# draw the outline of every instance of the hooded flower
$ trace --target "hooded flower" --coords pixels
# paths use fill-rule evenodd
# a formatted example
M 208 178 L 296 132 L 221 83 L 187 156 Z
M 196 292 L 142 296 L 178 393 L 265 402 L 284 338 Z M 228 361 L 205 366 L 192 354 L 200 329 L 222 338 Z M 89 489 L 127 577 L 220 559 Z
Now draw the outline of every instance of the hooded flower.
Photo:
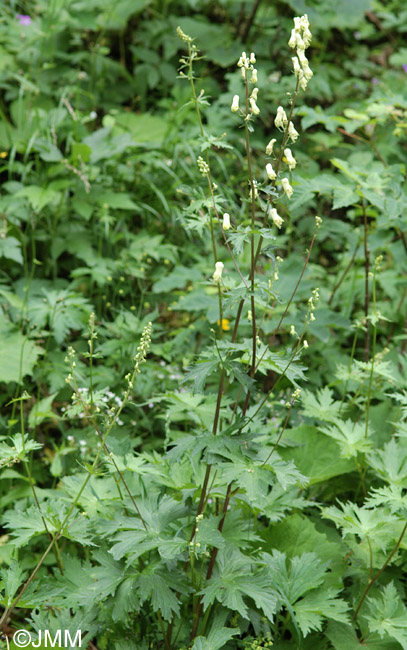
M 220 262 L 216 262 L 215 267 L 215 271 L 213 275 L 213 280 L 217 283 L 219 284 L 221 280 L 223 268 L 224 268 L 224 264 L 223 263 L 219 261 Z

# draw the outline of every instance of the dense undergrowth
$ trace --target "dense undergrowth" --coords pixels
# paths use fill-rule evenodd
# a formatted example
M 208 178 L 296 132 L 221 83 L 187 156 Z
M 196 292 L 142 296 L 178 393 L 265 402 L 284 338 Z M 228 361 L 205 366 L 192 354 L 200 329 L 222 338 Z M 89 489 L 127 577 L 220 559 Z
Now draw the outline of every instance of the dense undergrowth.
M 38 0 L 34 3 L 7 1 L 0 12 L 0 172 L 0 382 L 1 626 L 8 639 L 24 627 L 37 639 L 43 630 L 82 630 L 83 647 L 124 650 L 166 649 L 385 650 L 407 649 L 406 552 L 407 505 L 406 210 L 407 49 L 404 42 L 407 13 L 401 0 L 260 1 Z

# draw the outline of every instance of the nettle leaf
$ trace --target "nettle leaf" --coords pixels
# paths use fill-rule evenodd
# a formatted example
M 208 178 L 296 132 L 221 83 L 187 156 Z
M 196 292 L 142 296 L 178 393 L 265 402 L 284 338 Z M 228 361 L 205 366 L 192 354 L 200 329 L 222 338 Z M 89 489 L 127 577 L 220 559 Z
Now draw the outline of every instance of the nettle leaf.
M 349 419 L 345 421 L 334 418 L 335 424 L 328 427 L 320 428 L 321 432 L 337 441 L 341 451 L 341 456 L 345 458 L 355 457 L 359 453 L 365 453 L 371 450 L 372 446 L 372 442 L 366 435 L 366 430 L 364 422 L 353 422 Z
M 270 579 L 267 571 L 257 569 L 247 556 L 229 546 L 218 553 L 218 574 L 210 579 L 204 589 L 200 592 L 203 596 L 203 602 L 205 610 L 216 600 L 233 611 L 238 611 L 243 618 L 248 619 L 249 610 L 246 598 L 252 599 L 258 608 L 263 611 L 268 620 L 273 621 L 273 617 L 276 610 L 277 600 L 277 594 L 271 586 Z
M 301 395 L 303 404 L 303 413 L 308 417 L 312 417 L 323 421 L 334 422 L 339 413 L 341 402 L 333 400 L 333 390 L 325 386 L 324 388 L 317 391 L 316 394 L 310 391 L 304 390 Z
M 389 442 L 385 444 L 384 448 L 376 450 L 367 456 L 369 464 L 378 474 L 383 480 L 392 485 L 407 487 L 407 446 L 405 440 L 395 440 L 393 437 Z
M 377 597 L 367 597 L 368 612 L 363 615 L 369 626 L 369 631 L 378 633 L 381 638 L 387 638 L 389 637 L 398 641 L 404 650 L 407 650 L 407 610 L 393 582 L 391 582 L 381 590 L 381 594 Z
M 344 600 L 337 598 L 338 590 L 330 589 L 317 589 L 300 600 L 293 606 L 297 622 L 304 636 L 313 630 L 321 630 L 324 619 L 329 619 L 344 623 L 349 623 L 349 618 L 347 614 L 349 606 Z

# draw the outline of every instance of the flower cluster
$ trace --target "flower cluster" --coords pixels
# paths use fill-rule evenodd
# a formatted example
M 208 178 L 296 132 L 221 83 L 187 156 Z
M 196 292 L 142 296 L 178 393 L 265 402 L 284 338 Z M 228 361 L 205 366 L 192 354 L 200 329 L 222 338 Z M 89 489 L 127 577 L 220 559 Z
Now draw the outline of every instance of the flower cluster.
M 203 176 L 205 176 L 210 173 L 210 169 L 209 165 L 200 155 L 197 160 L 197 163 L 199 170 Z
M 243 52 L 237 64 L 241 71 L 243 81 L 246 83 L 248 79 L 247 75 L 250 70 L 251 75 L 249 81 L 254 84 L 257 84 L 258 79 L 257 70 L 254 66 L 256 59 L 255 55 L 252 51 L 249 58 L 246 54 L 246 52 Z M 259 115 L 260 110 L 257 104 L 258 88 L 254 87 L 249 98 L 249 108 L 250 112 L 246 116 L 246 120 L 250 119 L 251 115 Z M 232 102 L 231 109 L 232 112 L 239 112 L 239 95 L 234 95 Z
M 313 75 L 312 71 L 309 66 L 308 60 L 305 55 L 305 51 L 310 45 L 312 37 L 309 27 L 309 23 L 307 15 L 305 13 L 303 16 L 294 18 L 294 27 L 291 32 L 291 36 L 289 40 L 288 44 L 292 49 L 296 49 L 297 56 L 292 57 L 294 74 L 298 78 L 300 86 L 304 91 L 307 87 L 307 85 Z

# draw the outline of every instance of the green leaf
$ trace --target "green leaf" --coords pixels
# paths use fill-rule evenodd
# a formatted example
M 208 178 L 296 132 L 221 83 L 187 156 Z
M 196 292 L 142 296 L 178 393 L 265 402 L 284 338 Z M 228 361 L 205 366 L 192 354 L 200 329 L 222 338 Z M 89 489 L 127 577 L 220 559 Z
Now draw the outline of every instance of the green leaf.
M 31 374 L 39 356 L 43 351 L 35 343 L 24 336 L 3 317 L 0 316 L 0 382 L 14 382 L 23 383 L 23 378 L 27 375 Z
M 407 650 L 407 610 L 393 582 L 391 582 L 381 590 L 381 594 L 377 597 L 367 597 L 368 613 L 364 613 L 364 617 L 367 621 L 371 632 L 377 632 L 381 638 L 389 638 L 397 640 L 404 650 Z
M 59 197 L 59 193 L 47 188 L 43 188 L 35 185 L 30 185 L 19 191 L 16 196 L 26 197 L 32 207 L 36 212 L 40 212 L 44 207 L 52 203 L 56 202 Z
M 327 387 L 322 388 L 315 393 L 303 389 L 301 396 L 303 404 L 303 412 L 306 416 L 329 422 L 333 422 L 338 414 L 341 404 L 341 402 L 333 400 L 333 391 Z
M 14 237 L 10 236 L 5 238 L 0 238 L 0 256 L 14 261 L 20 264 L 23 264 L 23 257 L 21 251 L 21 243 Z
M 338 475 L 344 474 L 355 470 L 355 465 L 353 461 L 339 457 L 337 443 L 321 434 L 316 428 L 311 426 L 302 425 L 286 432 L 286 435 L 288 439 L 298 446 L 288 449 L 279 449 L 280 456 L 285 459 L 292 459 L 300 472 L 307 476 L 311 486 Z
M 365 453 L 371 450 L 372 446 L 372 442 L 370 438 L 366 436 L 366 428 L 364 422 L 353 422 L 349 419 L 345 421 L 334 418 L 335 424 L 327 427 L 320 427 L 321 432 L 337 441 L 341 452 L 341 456 L 347 459 L 357 456 L 358 453 Z
M 47 419 L 59 419 L 59 417 L 52 409 L 52 404 L 57 394 L 58 393 L 54 393 L 50 395 L 35 403 L 29 414 L 28 421 L 29 426 L 33 428 L 38 425 L 42 422 Z
M 307 595 L 293 606 L 297 622 L 304 636 L 308 635 L 311 630 L 321 630 L 324 619 L 331 619 L 343 623 L 349 623 L 349 618 L 347 614 L 349 606 L 344 600 L 337 598 L 338 591 L 330 589 L 318 589 Z

